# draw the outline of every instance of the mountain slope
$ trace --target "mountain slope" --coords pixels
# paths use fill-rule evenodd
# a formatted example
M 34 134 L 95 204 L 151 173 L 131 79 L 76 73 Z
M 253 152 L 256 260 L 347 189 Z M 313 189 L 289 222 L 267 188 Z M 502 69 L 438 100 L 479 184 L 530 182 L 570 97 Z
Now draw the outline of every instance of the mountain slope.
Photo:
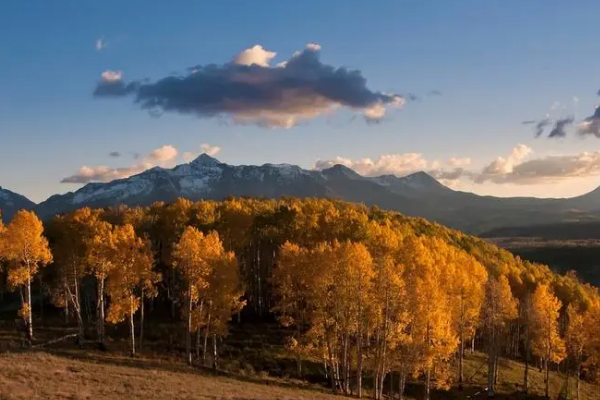
M 8 222 L 16 212 L 22 209 L 30 210 L 35 208 L 36 204 L 25 197 L 4 188 L 0 187 L 0 211 L 2 211 L 2 219 L 4 222 Z
M 322 171 L 306 170 L 294 165 L 282 164 L 246 165 L 234 166 L 223 163 L 205 154 L 190 163 L 179 165 L 172 169 L 154 168 L 128 178 L 106 183 L 91 183 L 74 192 L 53 196 L 35 208 L 43 218 L 85 206 L 100 207 L 112 206 L 116 204 L 146 205 L 156 201 L 171 201 L 181 196 L 192 200 L 207 199 L 221 199 L 231 196 L 246 196 L 276 198 L 285 196 L 304 197 L 326 197 L 358 202 L 398 211 L 411 216 L 421 216 L 470 233 L 478 233 L 499 227 L 570 221 L 600 221 L 600 190 L 572 199 L 504 198 L 477 195 L 453 190 L 445 186 L 423 171 L 403 177 L 388 175 L 376 177 L 363 177 L 347 167 L 337 165 Z

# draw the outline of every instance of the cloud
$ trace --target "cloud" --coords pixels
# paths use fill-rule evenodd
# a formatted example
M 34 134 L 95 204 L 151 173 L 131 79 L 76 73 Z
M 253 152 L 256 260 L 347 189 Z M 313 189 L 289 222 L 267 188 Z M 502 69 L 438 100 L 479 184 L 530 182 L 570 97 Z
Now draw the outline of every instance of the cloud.
M 382 155 L 376 159 L 364 158 L 358 160 L 354 160 L 342 157 L 338 157 L 327 160 L 317 160 L 313 168 L 316 170 L 323 170 L 332 167 L 338 163 L 352 169 L 361 175 L 371 177 L 375 177 L 383 175 L 393 175 L 401 177 L 423 170 L 444 184 L 451 187 L 456 187 L 460 182 L 460 178 L 467 176 L 467 174 L 463 167 L 471 164 L 471 158 L 459 158 L 455 157 L 445 161 L 436 160 L 432 162 L 428 161 L 421 153 L 405 153 L 403 154 L 392 154 Z
M 471 165 L 472 161 L 471 158 L 467 157 L 461 157 L 463 158 L 458 157 L 454 157 L 449 159 L 448 164 L 452 166 L 459 167 Z
M 170 145 L 166 145 L 152 151 L 146 158 L 147 162 L 157 164 L 163 164 L 172 161 L 176 158 L 178 154 L 178 150 L 174 147 Z
M 176 158 L 178 153 L 177 149 L 170 145 L 165 145 L 151 152 L 139 162 L 134 165 L 127 167 L 114 168 L 107 166 L 97 166 L 93 167 L 84 165 L 80 167 L 76 173 L 61 180 L 62 183 L 86 184 L 92 182 L 109 182 L 118 179 L 123 179 L 142 172 L 156 166 L 161 166 L 165 167 L 170 165 Z M 112 152 L 111 155 L 118 152 Z
M 115 158 L 117 158 L 121 156 L 121 153 L 117 151 L 113 151 L 109 153 L 109 156 Z
M 567 117 L 556 120 L 553 128 L 549 134 L 547 138 L 562 138 L 566 137 L 567 133 L 565 129 L 569 126 L 574 123 L 574 117 Z
M 95 45 L 96 50 L 99 51 L 103 50 L 104 49 L 108 46 L 108 44 L 104 38 L 105 37 L 100 37 L 102 38 L 97 39 Z
M 578 126 L 578 132 L 582 135 L 593 135 L 598 138 L 600 138 L 600 107 L 597 107 L 593 115 L 583 120 Z
M 553 183 L 570 178 L 597 176 L 600 175 L 600 152 L 581 152 L 583 153 L 568 155 L 552 155 L 519 163 L 513 166 L 510 171 L 490 176 L 491 175 L 483 176 L 483 181 L 488 180 L 499 184 L 510 183 L 524 185 Z
M 112 97 L 133 96 L 135 103 L 143 109 L 155 114 L 170 112 L 191 115 L 202 118 L 225 118 L 237 123 L 254 124 L 261 126 L 290 128 L 302 121 L 307 121 L 342 108 L 363 113 L 367 121 L 378 121 L 384 118 L 390 108 L 400 108 L 405 100 L 397 94 L 374 91 L 367 87 L 367 81 L 360 71 L 334 67 L 320 61 L 320 45 L 311 43 L 284 62 L 271 67 L 270 63 L 277 54 L 258 45 L 239 53 L 232 62 L 220 65 L 215 64 L 192 67 L 182 76 L 168 76 L 153 82 L 143 81 L 123 82 L 121 74 L 104 76 L 97 84 L 94 97 Z
M 216 155 L 221 151 L 221 147 L 217 146 L 211 146 L 211 145 L 207 143 L 203 143 L 201 146 L 202 150 L 207 154 L 211 156 L 215 156 Z
M 359 160 L 355 160 L 339 157 L 328 160 L 317 160 L 314 167 L 315 169 L 320 170 L 326 169 L 338 164 L 343 165 L 354 170 L 358 173 L 364 176 L 378 176 L 392 174 L 400 176 L 427 169 L 429 162 L 423 157 L 421 153 L 405 153 L 403 154 L 393 154 L 383 155 L 375 160 L 368 158 L 364 158 Z
M 429 162 L 419 153 L 411 153 L 391 155 L 384 155 L 374 160 L 367 158 L 356 160 L 339 157 L 329 160 L 318 160 L 314 168 L 321 171 L 336 164 L 342 164 L 354 170 L 364 176 L 377 176 L 391 174 L 401 177 L 419 171 L 424 171 L 448 186 L 455 187 L 465 178 L 477 184 L 491 183 L 501 185 L 505 184 L 530 185 L 556 183 L 567 179 L 600 176 L 600 151 L 594 152 L 585 152 L 574 154 L 555 154 L 547 155 L 536 158 L 530 158 L 533 153 L 531 148 L 523 144 L 517 144 L 507 156 L 499 157 L 478 170 L 465 168 L 471 164 L 469 158 L 452 158 L 444 162 L 438 161 Z
M 202 153 L 204 153 L 208 155 L 213 157 L 217 155 L 221 150 L 221 147 L 217 146 L 213 146 L 207 143 L 203 143 L 201 146 L 202 151 L 201 153 L 193 152 L 186 152 L 182 153 L 182 158 L 187 162 L 193 161 L 196 158 Z
M 535 136 L 536 138 L 540 137 L 543 133 L 545 128 L 550 125 L 551 125 L 551 120 L 547 118 L 546 118 L 537 122 L 535 128 Z
M 489 180 L 497 182 L 499 178 L 503 180 L 505 176 L 510 175 L 513 171 L 514 167 L 520 163 L 532 152 L 531 148 L 523 144 L 518 144 L 510 153 L 507 157 L 498 157 L 492 162 L 483 168 L 482 172 L 474 176 L 474 181 L 477 183 L 482 183 Z
M 109 182 L 118 179 L 122 179 L 140 173 L 152 166 L 138 165 L 130 167 L 120 168 L 113 168 L 106 166 L 89 167 L 84 165 L 78 169 L 77 173 L 61 180 L 62 183 L 86 184 L 92 182 Z
M 119 71 L 105 70 L 107 71 L 102 72 L 101 77 L 103 82 L 107 83 L 111 83 L 118 82 L 122 80 L 122 73 L 123 72 Z
M 107 70 L 101 73 L 101 79 L 97 84 L 93 94 L 96 97 L 118 97 L 125 96 L 134 92 L 139 85 L 136 83 L 125 84 L 123 81 L 123 75 L 121 71 Z
M 269 62 L 275 57 L 277 53 L 265 50 L 262 46 L 256 45 L 251 48 L 245 50 L 241 52 L 234 58 L 233 63 L 239 65 L 243 65 L 248 66 L 255 65 L 263 67 L 269 67 Z

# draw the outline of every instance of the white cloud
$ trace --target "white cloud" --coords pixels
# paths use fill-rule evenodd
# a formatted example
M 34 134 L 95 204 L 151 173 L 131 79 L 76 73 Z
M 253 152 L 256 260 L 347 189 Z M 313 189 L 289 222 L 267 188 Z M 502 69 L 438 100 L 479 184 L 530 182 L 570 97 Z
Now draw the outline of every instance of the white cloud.
M 251 65 L 257 65 L 263 67 L 268 67 L 271 60 L 275 57 L 277 53 L 265 50 L 261 45 L 256 45 L 251 48 L 244 50 L 237 55 L 233 60 L 234 64 L 250 66 Z
M 164 164 L 174 160 L 178 154 L 178 150 L 171 145 L 166 145 L 154 150 L 147 156 L 147 161 L 150 163 L 160 164 Z
M 585 152 L 574 154 L 556 155 L 550 155 L 525 161 L 523 158 L 515 162 L 507 168 L 489 168 L 492 164 L 484 169 L 481 173 L 474 176 L 474 182 L 481 183 L 488 181 L 499 184 L 504 184 L 509 183 L 523 185 L 545 184 L 563 181 L 567 179 L 600 176 L 600 151 L 596 152 Z
M 341 164 L 356 171 L 358 173 L 364 176 L 377 176 L 391 174 L 402 176 L 411 173 L 427 169 L 429 162 L 423 157 L 421 153 L 405 153 L 403 154 L 393 154 L 383 155 L 375 160 L 368 158 L 364 158 L 359 160 L 355 160 L 339 157 L 329 160 L 318 160 L 315 164 L 314 168 L 318 170 L 322 170 L 333 166 L 337 164 Z
M 118 179 L 123 179 L 142 172 L 153 167 L 158 166 L 166 167 L 171 166 L 173 162 L 176 158 L 178 153 L 177 149 L 170 145 L 166 145 L 152 151 L 146 156 L 142 158 L 140 162 L 128 167 L 121 167 L 115 168 L 107 166 L 89 166 L 85 165 L 81 166 L 75 174 L 63 179 L 60 183 L 69 183 L 84 184 L 92 182 L 109 182 Z
M 182 157 L 186 163 L 192 161 L 200 155 L 200 154 L 205 153 L 210 156 L 214 157 L 221 151 L 221 147 L 211 145 L 207 143 L 203 143 L 200 147 L 201 147 L 201 152 L 191 152 L 189 151 L 182 153 Z
M 420 153 L 391 154 L 383 155 L 376 159 L 365 158 L 357 160 L 340 157 L 327 160 L 318 160 L 313 167 L 318 170 L 323 170 L 337 164 L 345 165 L 363 176 L 376 176 L 390 174 L 398 176 L 404 176 L 419 171 L 425 171 L 443 183 L 451 187 L 457 187 L 464 178 L 479 184 L 490 182 L 496 184 L 534 185 L 560 182 L 567 179 L 600 176 L 600 151 L 594 152 L 585 152 L 574 154 L 553 154 L 529 159 L 533 152 L 531 148 L 523 144 L 517 144 L 507 156 L 500 156 L 479 170 L 465 168 L 473 163 L 470 158 L 462 158 L 454 157 L 444 162 L 437 160 L 430 162 Z
M 448 164 L 452 166 L 458 167 L 462 167 L 471 165 L 472 161 L 471 158 L 467 157 L 453 157 L 448 160 Z
M 108 44 L 105 40 L 103 36 L 102 38 L 97 39 L 96 42 L 95 47 L 97 51 L 100 51 L 104 49 L 108 46 Z
M 322 46 L 316 43 L 309 43 L 306 45 L 306 49 L 313 51 L 320 51 Z
M 213 146 L 207 143 L 203 143 L 201 146 L 201 147 L 204 152 L 210 156 L 214 156 L 218 154 L 221 150 L 221 147 L 217 146 Z
M 103 82 L 107 83 L 111 83 L 120 82 L 122 79 L 122 71 L 117 71 L 107 70 L 101 73 L 101 78 Z
M 485 167 L 483 169 L 481 173 L 476 176 L 475 181 L 479 182 L 483 182 L 487 180 L 497 180 L 497 178 L 511 174 L 515 166 L 521 163 L 533 150 L 524 144 L 518 144 L 507 157 L 497 157 L 497 159 Z

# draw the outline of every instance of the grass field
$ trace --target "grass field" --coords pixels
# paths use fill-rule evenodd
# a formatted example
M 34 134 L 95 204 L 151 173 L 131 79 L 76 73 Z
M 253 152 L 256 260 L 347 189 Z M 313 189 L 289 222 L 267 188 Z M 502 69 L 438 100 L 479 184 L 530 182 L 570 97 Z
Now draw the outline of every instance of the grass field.
M 53 354 L 42 351 L 26 351 L 0 354 L 0 399 L 9 399 L 175 399 L 284 400 L 301 399 L 330 400 L 344 398 L 309 386 L 304 387 L 297 381 L 257 376 L 245 377 L 238 375 L 234 377 L 219 376 L 206 371 L 192 369 L 179 362 L 163 360 L 158 361 L 141 357 L 134 359 L 112 354 L 108 355 L 98 352 L 81 351 L 67 352 L 63 351 Z M 512 399 L 523 398 L 513 394 L 522 376 L 523 365 L 515 362 L 503 361 L 500 372 L 499 399 Z M 437 392 L 433 398 L 446 399 L 486 398 L 485 394 L 473 395 L 481 390 L 477 386 L 466 389 L 461 395 L 455 390 L 449 393 Z M 600 399 L 599 388 L 586 383 L 582 385 L 581 399 Z M 473 374 L 485 359 L 481 354 L 476 354 L 468 358 L 466 375 Z M 532 369 L 532 389 L 540 394 L 543 387 L 542 373 Z M 564 378 L 554 373 L 552 379 L 552 399 L 556 399 Z M 484 373 L 475 373 L 475 383 L 485 380 Z
M 344 396 L 331 394 L 323 377 L 320 363 L 306 362 L 304 370 L 310 382 L 293 379 L 295 368 L 294 361 L 282 345 L 286 333 L 273 324 L 246 324 L 242 326 L 232 325 L 232 334 L 222 345 L 219 373 L 215 373 L 208 369 L 188 367 L 184 362 L 180 347 L 170 345 L 163 340 L 148 341 L 139 356 L 132 359 L 127 354 L 126 341 L 109 339 L 108 352 L 95 351 L 92 345 L 80 350 L 71 342 L 62 342 L 44 350 L 21 350 L 17 335 L 10 329 L 0 329 L 0 399 L 142 399 L 146 400 L 171 399 L 287 400 L 298 399 L 340 399 Z M 465 377 L 469 382 L 463 393 L 454 388 L 449 392 L 434 392 L 433 399 L 487 399 L 484 391 L 487 368 L 485 354 L 477 353 L 467 355 L 465 362 Z M 525 399 L 519 393 L 521 389 L 524 364 L 502 359 L 499 370 L 498 399 Z M 530 368 L 530 399 L 541 399 L 544 387 L 543 374 L 536 368 Z M 583 382 L 580 400 L 600 400 L 600 387 Z M 562 391 L 565 380 L 563 375 L 553 372 L 551 376 L 551 398 L 556 400 Z M 407 398 L 421 398 L 422 386 L 413 381 L 407 388 Z M 58 331 L 47 328 L 39 330 L 38 341 L 44 341 L 58 336 Z M 571 398 L 574 399 L 575 380 L 571 379 Z M 365 386 L 369 386 L 370 380 L 365 376 Z

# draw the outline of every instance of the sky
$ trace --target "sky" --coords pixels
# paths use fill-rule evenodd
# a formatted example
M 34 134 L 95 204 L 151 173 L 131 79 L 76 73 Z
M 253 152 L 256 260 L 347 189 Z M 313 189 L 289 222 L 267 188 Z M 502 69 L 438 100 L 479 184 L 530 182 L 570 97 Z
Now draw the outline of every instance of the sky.
M 401 176 L 423 169 L 455 189 L 496 196 L 572 197 L 600 186 L 600 115 L 594 115 L 600 87 L 600 53 L 596 51 L 600 2 L 592 0 L 569 2 L 562 0 L 458 0 L 350 2 L 341 0 L 289 2 L 271 0 L 219 2 L 202 1 L 32 0 L 0 1 L 0 185 L 39 202 L 54 194 L 75 190 L 90 181 L 105 181 L 137 173 L 155 165 L 170 167 L 206 152 L 229 164 L 293 163 L 312 170 L 342 163 L 365 175 L 394 174 Z M 546 128 L 536 137 L 536 126 Z

